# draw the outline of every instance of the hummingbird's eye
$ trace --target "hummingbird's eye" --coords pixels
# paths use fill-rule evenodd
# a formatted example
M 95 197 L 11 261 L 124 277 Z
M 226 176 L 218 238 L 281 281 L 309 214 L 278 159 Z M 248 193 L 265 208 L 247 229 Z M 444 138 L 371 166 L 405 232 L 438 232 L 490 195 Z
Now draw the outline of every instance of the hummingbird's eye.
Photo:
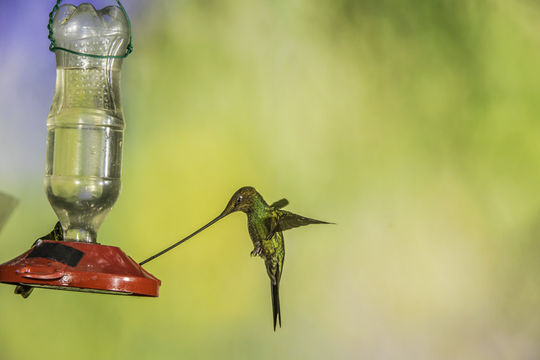
M 243 198 L 244 197 L 240 195 L 236 200 L 236 205 L 240 204 L 242 202 Z

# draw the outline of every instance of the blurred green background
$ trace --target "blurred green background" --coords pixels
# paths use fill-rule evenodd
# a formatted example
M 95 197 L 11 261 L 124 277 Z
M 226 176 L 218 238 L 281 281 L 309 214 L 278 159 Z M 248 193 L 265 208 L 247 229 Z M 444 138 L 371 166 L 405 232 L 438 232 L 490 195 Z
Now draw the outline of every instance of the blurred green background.
M 269 202 L 287 196 L 292 212 L 339 223 L 335 226 L 312 226 L 285 232 L 286 257 L 281 289 L 283 328 L 273 333 L 268 279 L 261 260 L 250 258 L 251 244 L 243 214 L 232 215 L 170 253 L 144 267 L 163 281 L 159 299 L 152 299 L 37 290 L 26 300 L 12 294 L 13 286 L 0 285 L 0 359 L 212 359 L 539 359 L 540 309 L 540 195 L 540 121 L 540 4 L 531 0 L 425 1 L 325 0 L 132 1 L 124 4 L 132 16 L 135 50 L 123 66 L 123 102 L 126 124 L 121 196 L 99 232 L 99 242 L 120 247 L 139 261 L 191 232 L 218 214 L 234 191 L 242 185 L 254 185 Z M 28 248 L 37 236 L 48 232 L 56 220 L 43 191 L 45 121 L 54 90 L 54 56 L 47 52 L 45 25 L 52 1 L 3 2 L 0 38 L 10 45 L 0 67 L 4 82 L 0 105 L 0 189 L 21 198 L 19 206 L 0 235 L 0 261 L 6 261 Z M 21 46 L 20 37 L 31 18 L 39 24 Z M 11 16 L 10 7 L 19 8 L 19 17 Z M 26 60 L 20 69 L 15 56 Z M 27 89 L 34 97 L 23 100 Z

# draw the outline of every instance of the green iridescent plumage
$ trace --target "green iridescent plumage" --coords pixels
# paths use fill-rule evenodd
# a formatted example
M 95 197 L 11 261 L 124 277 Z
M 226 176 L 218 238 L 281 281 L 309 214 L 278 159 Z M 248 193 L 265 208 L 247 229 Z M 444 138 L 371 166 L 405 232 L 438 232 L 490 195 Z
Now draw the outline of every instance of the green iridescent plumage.
M 40 240 L 50 240 L 63 241 L 63 230 L 60 222 L 57 222 L 55 226 L 51 232 L 39 238 L 34 242 L 33 246 L 36 246 Z M 24 285 L 17 285 L 15 289 L 14 293 L 20 295 L 24 298 L 27 298 L 33 292 L 33 287 Z
M 279 296 L 279 285 L 283 269 L 285 253 L 283 231 L 296 227 L 312 224 L 329 224 L 326 222 L 305 217 L 280 209 L 288 204 L 288 200 L 282 199 L 270 205 L 268 205 L 259 193 L 252 187 L 243 187 L 236 192 L 231 199 L 224 212 L 227 214 L 236 211 L 241 211 L 245 212 L 248 218 L 248 230 L 254 246 L 251 256 L 259 256 L 264 260 L 268 275 L 271 282 L 271 289 L 273 316 L 273 325 L 275 330 L 277 322 L 281 325 L 281 312 Z
M 246 213 L 248 220 L 248 229 L 254 248 L 251 252 L 251 256 L 258 256 L 263 259 L 271 282 L 271 287 L 274 331 L 278 320 L 281 327 L 281 313 L 279 297 L 279 283 L 282 275 L 285 253 L 283 231 L 296 227 L 312 224 L 330 224 L 326 222 L 308 218 L 280 209 L 289 204 L 288 199 L 282 199 L 270 205 L 266 203 L 260 194 L 252 187 L 241 187 L 231 198 L 223 212 L 213 220 L 188 236 L 138 264 L 142 265 L 166 253 L 226 216 L 234 212 L 239 211 Z

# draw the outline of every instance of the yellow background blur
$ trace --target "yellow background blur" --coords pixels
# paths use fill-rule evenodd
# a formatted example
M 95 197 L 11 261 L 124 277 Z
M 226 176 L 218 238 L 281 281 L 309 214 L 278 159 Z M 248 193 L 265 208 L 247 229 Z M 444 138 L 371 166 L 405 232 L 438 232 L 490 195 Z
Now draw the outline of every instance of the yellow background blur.
M 123 65 L 122 93 L 126 125 L 121 196 L 99 232 L 99 242 L 117 246 L 139 261 L 185 236 L 218 214 L 237 187 L 254 185 L 269 203 L 287 196 L 291 212 L 338 223 L 332 226 L 311 226 L 285 232 L 286 256 L 281 288 L 283 328 L 273 333 L 269 283 L 262 261 L 248 256 L 252 248 L 243 214 L 233 214 L 170 253 L 144 267 L 163 281 L 158 299 L 37 290 L 26 300 L 12 294 L 13 286 L 0 285 L 0 359 L 535 359 L 540 358 L 540 286 L 540 197 L 537 189 L 540 183 L 540 4 L 526 0 L 431 1 L 277 0 L 139 2 L 132 16 L 135 50 Z M 45 120 L 54 89 L 54 65 L 48 65 L 49 78 L 40 112 L 27 132 L 40 143 L 16 137 L 17 146 L 0 145 L 4 155 L 16 149 L 32 149 L 27 158 L 33 169 L 23 174 L 3 156 L 0 189 L 20 197 L 21 203 L 0 235 L 0 261 L 6 261 L 28 249 L 36 237 L 48 232 L 56 220 L 41 187 L 44 165 Z M 4 88 L 1 106 L 8 107 L 18 95 Z M 4 112 L 0 122 L 6 138 L 13 119 Z M 47 11 L 40 11 L 40 34 L 44 38 Z M 4 61 L 0 74 L 8 77 L 13 68 Z M 42 58 L 53 59 L 44 46 Z M 28 61 L 41 62 L 27 53 Z

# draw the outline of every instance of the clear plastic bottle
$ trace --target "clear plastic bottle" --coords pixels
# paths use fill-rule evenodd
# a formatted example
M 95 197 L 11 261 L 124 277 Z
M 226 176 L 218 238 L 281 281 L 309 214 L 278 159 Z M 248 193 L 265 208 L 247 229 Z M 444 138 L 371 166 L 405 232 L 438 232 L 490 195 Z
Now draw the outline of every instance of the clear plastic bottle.
M 45 188 L 48 198 L 64 229 L 64 240 L 96 242 L 98 229 L 119 196 L 124 123 L 120 99 L 120 72 L 123 58 L 98 58 L 78 55 L 60 50 L 56 50 L 57 76 L 55 93 L 47 121 L 47 146 Z M 57 46 L 83 53 L 107 56 L 124 55 L 129 41 L 129 24 L 123 12 L 118 6 L 112 6 L 96 11 L 92 5 L 84 3 L 77 7 L 63 4 L 56 13 L 53 23 L 53 33 Z

